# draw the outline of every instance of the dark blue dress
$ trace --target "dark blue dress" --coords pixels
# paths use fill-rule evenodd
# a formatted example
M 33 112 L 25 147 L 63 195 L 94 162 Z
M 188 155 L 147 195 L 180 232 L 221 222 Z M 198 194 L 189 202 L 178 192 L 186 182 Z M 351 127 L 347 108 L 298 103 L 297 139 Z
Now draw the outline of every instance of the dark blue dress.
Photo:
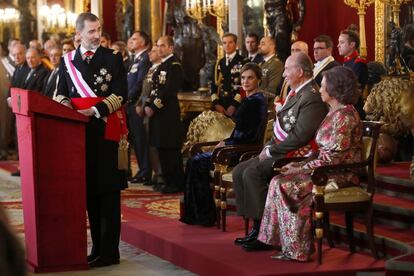
M 207 152 L 196 155 L 188 160 L 185 171 L 184 212 L 180 221 L 189 224 L 198 224 L 206 226 L 213 225 L 216 220 L 215 204 L 210 186 L 211 178 L 209 173 L 211 166 L 211 152 Z M 234 118 L 236 125 L 230 137 L 224 140 L 226 145 L 253 144 L 258 143 L 261 138 L 261 132 L 266 123 L 267 105 L 267 101 L 265 97 L 262 93 L 255 93 L 242 101 L 235 114 Z M 236 162 L 240 156 L 234 156 Z

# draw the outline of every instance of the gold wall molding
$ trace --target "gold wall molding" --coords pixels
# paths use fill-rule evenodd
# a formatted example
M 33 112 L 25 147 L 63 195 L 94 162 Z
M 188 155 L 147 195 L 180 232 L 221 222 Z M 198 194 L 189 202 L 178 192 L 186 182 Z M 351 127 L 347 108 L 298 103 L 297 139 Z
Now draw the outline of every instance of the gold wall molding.
M 382 1 L 378 0 L 375 3 L 375 60 L 378 62 L 384 63 L 385 61 L 385 5 Z
M 140 20 L 141 16 L 141 0 L 134 0 L 134 24 L 135 30 L 141 30 L 141 24 Z
M 161 14 L 161 4 L 159 0 L 151 0 L 150 4 L 151 8 L 151 13 L 150 17 L 151 27 L 150 25 L 151 31 L 151 38 L 154 43 L 156 43 L 156 42 L 161 35 L 162 22 L 163 22 Z

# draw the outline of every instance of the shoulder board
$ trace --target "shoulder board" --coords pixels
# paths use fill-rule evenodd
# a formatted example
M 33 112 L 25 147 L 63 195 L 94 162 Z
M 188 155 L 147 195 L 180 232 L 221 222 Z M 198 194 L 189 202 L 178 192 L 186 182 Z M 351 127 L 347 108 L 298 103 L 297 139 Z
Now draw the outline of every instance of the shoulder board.
M 366 64 L 367 62 L 368 61 L 364 58 L 358 56 L 355 60 L 354 63 L 362 63 Z
M 118 52 L 118 50 L 114 50 L 113 53 L 115 56 Z
M 179 62 L 173 62 L 172 65 L 181 65 L 181 63 Z

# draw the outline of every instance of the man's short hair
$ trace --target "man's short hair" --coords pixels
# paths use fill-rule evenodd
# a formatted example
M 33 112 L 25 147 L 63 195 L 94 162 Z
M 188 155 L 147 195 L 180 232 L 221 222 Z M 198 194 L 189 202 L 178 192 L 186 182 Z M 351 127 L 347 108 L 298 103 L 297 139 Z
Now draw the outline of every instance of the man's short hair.
M 333 48 L 333 41 L 331 37 L 327 35 L 321 35 L 317 36 L 314 40 L 314 42 L 325 43 L 326 47 L 329 48 Z
M 304 74 L 304 76 L 308 77 L 312 77 L 313 75 L 313 68 L 314 66 L 312 61 L 310 57 L 306 54 L 302 52 L 296 52 L 295 54 L 294 52 L 296 64 L 299 68 L 301 68 Z
M 174 47 L 174 41 L 172 36 L 164 36 L 166 37 L 167 45 L 173 47 Z
M 87 13 L 83 13 L 79 14 L 79 15 L 76 20 L 76 29 L 77 31 L 81 31 L 84 29 L 85 25 L 85 21 L 89 21 L 94 22 L 99 21 L 99 18 L 95 15 L 91 13 L 85 12 Z
M 360 44 L 360 40 L 359 36 L 358 31 L 354 25 L 352 25 L 346 29 L 341 31 L 340 34 L 347 35 L 348 35 L 348 39 L 349 43 L 354 42 L 355 44 L 355 49 L 359 49 Z
M 31 51 L 35 52 L 40 58 L 42 55 L 41 51 L 39 49 L 35 48 L 29 48 L 28 50 L 27 48 L 26 54 Z
M 248 33 L 246 37 L 247 39 L 247 37 L 251 37 L 255 38 L 256 42 L 259 43 L 259 36 L 255 33 Z
M 228 37 L 232 37 L 234 42 L 237 43 L 237 39 L 239 39 L 236 37 L 238 36 L 232 33 L 226 33 L 221 37 L 223 38 Z
M 8 47 L 12 46 L 11 45 L 14 41 L 21 42 L 21 40 L 17 38 L 10 38 L 8 41 Z
M 147 46 L 147 47 L 151 44 L 151 40 L 149 36 L 146 32 L 139 30 L 135 30 L 133 34 L 138 33 L 144 40 L 145 46 Z

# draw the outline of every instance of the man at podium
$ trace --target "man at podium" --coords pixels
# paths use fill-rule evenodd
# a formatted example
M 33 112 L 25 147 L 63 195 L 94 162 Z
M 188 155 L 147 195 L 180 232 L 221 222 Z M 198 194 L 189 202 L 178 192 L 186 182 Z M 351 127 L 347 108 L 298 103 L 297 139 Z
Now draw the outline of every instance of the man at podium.
M 93 245 L 91 253 L 88 257 L 89 267 L 98 267 L 119 264 L 120 211 L 120 190 L 127 187 L 126 173 L 123 160 L 118 159 L 124 154 L 118 154 L 118 146 L 124 143 L 127 133 L 125 115 L 122 107 L 126 100 L 127 86 L 127 76 L 122 61 L 122 57 L 120 53 L 100 46 L 101 26 L 99 19 L 92 13 L 83 13 L 78 16 L 76 23 L 76 31 L 81 39 L 81 44 L 77 49 L 65 54 L 59 68 L 59 81 L 56 101 L 75 109 L 91 119 L 86 127 L 86 172 L 87 194 L 87 208 Z

